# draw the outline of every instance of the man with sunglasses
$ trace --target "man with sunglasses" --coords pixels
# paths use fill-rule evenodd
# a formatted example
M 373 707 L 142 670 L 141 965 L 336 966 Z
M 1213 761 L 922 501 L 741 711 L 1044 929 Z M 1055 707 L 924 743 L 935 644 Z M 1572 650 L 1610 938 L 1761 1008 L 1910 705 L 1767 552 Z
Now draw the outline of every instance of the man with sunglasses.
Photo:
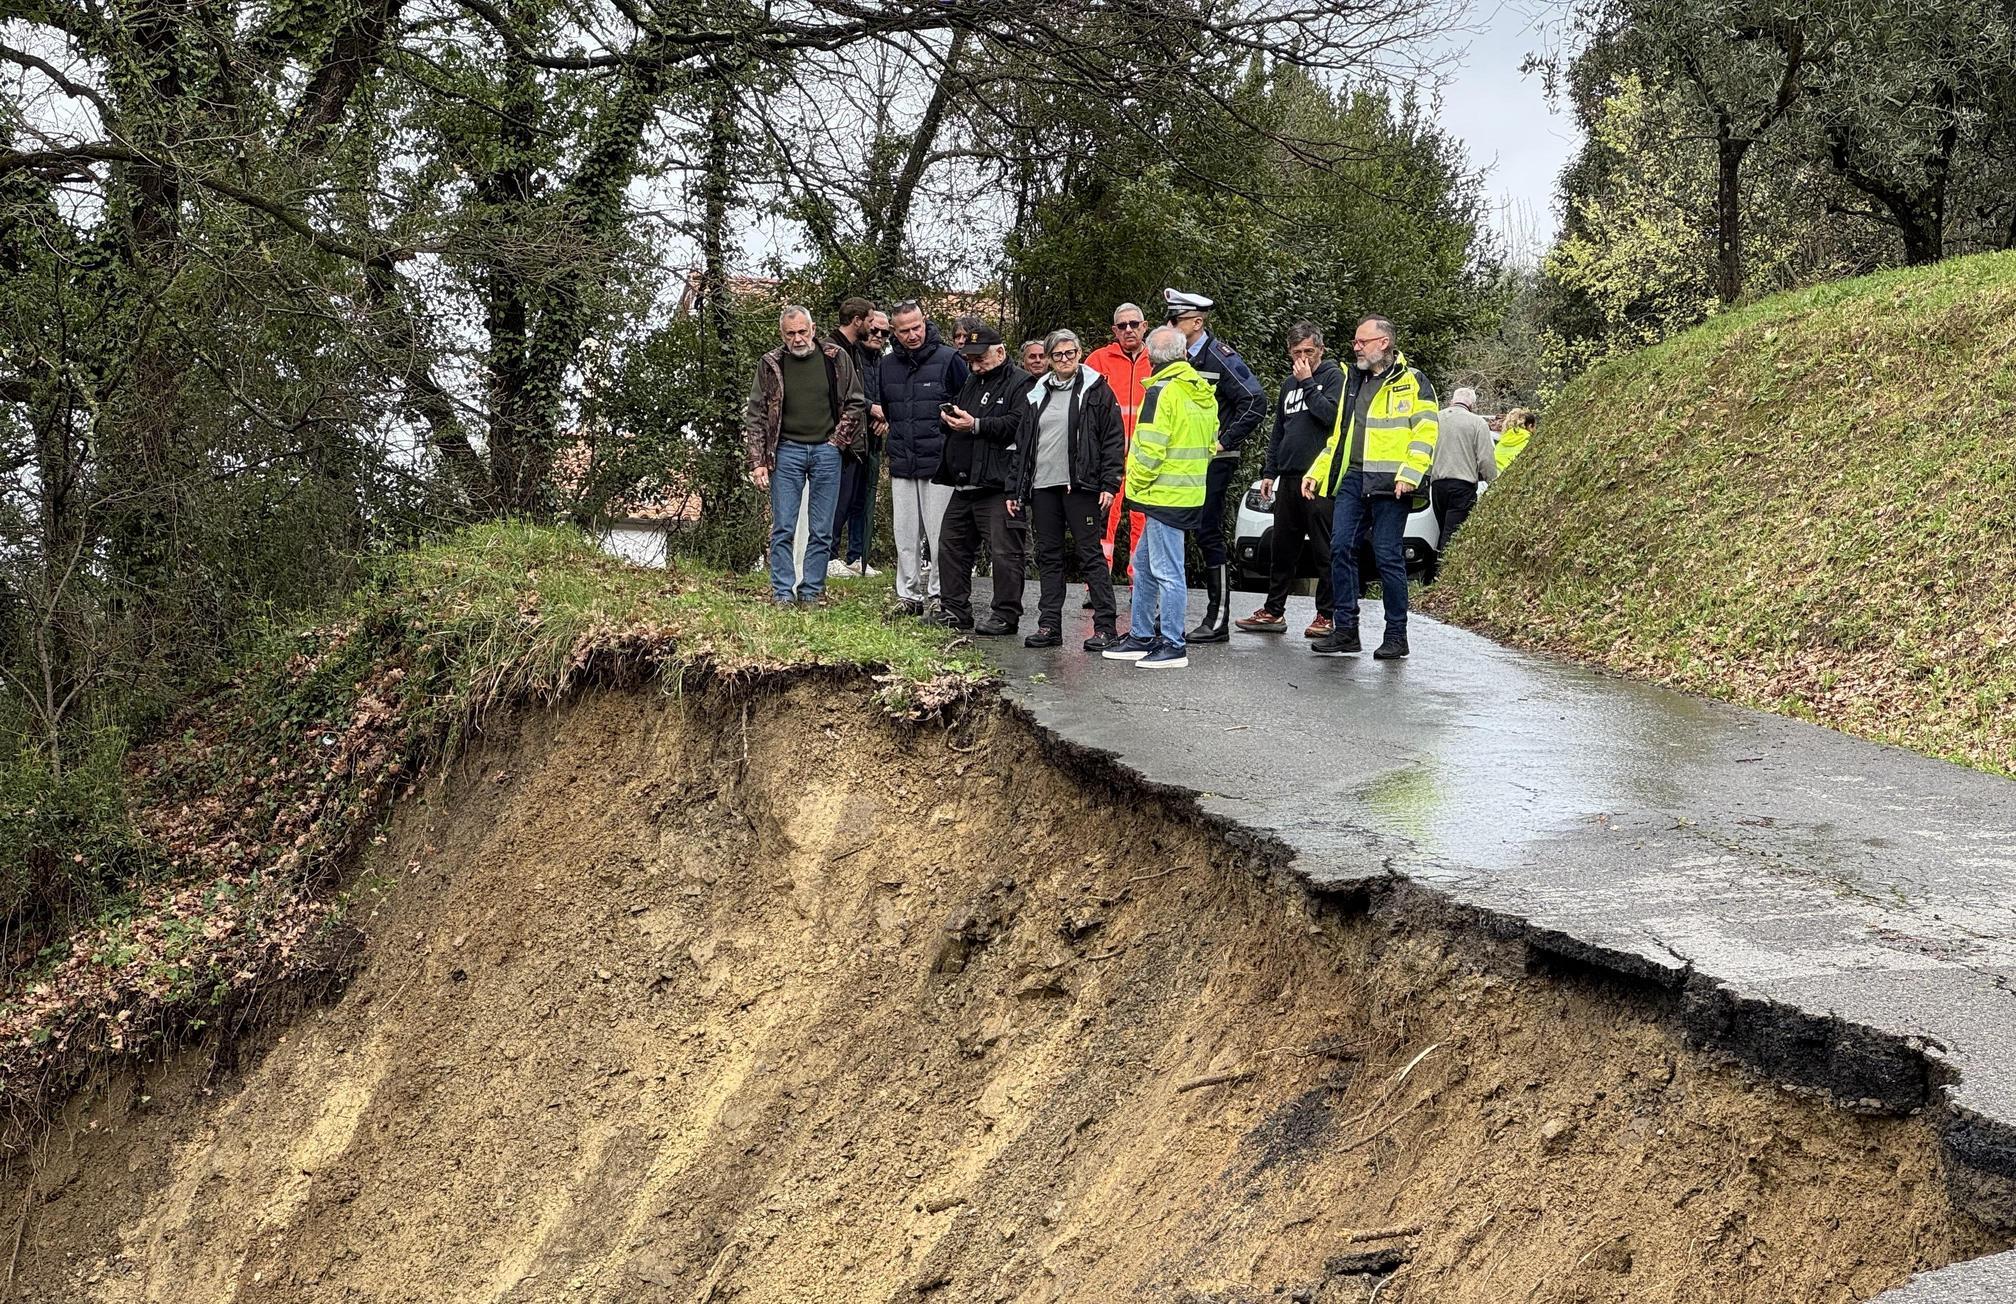
M 1119 402 L 1125 443 L 1131 445 L 1145 387 L 1154 369 L 1145 346 L 1145 314 L 1137 304 L 1123 303 L 1113 311 L 1112 324 L 1113 341 L 1092 352 L 1084 363 L 1105 379 Z M 1125 511 L 1123 497 L 1116 497 L 1109 511 L 1101 547 L 1109 567 L 1118 556 L 1121 578 L 1126 578 L 1129 572 L 1127 550 L 1116 551 L 1118 527 Z M 1127 514 L 1130 542 L 1139 538 L 1146 518 L 1138 511 Z
M 880 574 L 866 562 L 867 523 L 879 463 L 880 437 L 872 428 L 881 421 L 879 363 L 887 334 L 876 335 L 873 322 L 880 315 L 872 301 L 858 296 L 842 300 L 837 311 L 840 322 L 829 337 L 832 343 L 850 352 L 862 381 L 870 425 L 842 455 L 840 481 L 833 530 L 835 555 L 829 564 L 828 577 Z
M 1261 385 L 1238 353 L 1208 330 L 1207 317 L 1216 302 L 1205 296 L 1166 288 L 1167 321 L 1179 329 L 1187 341 L 1187 357 L 1199 374 L 1214 387 L 1219 410 L 1219 426 L 1197 533 L 1206 569 L 1207 609 L 1200 626 L 1186 633 L 1188 642 L 1209 643 L 1230 640 L 1230 580 L 1224 520 L 1228 490 L 1236 477 L 1243 446 L 1264 417 L 1267 405 Z

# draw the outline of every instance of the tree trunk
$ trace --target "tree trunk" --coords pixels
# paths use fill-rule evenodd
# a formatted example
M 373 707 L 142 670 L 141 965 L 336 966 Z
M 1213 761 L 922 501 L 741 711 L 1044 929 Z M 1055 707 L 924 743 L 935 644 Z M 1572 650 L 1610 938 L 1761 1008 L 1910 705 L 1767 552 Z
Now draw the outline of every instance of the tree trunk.
M 1726 122 L 1722 127 L 1717 142 L 1717 295 L 1724 305 L 1733 305 L 1743 293 L 1743 258 L 1741 184 L 1741 165 L 1753 141 L 1730 136 Z
M 125 486 L 130 492 L 107 516 L 108 551 L 123 590 L 118 602 L 147 650 L 176 642 L 186 631 L 172 630 L 165 614 L 181 572 L 177 520 L 191 467 L 182 389 L 189 359 L 161 315 L 181 262 L 181 181 L 172 166 L 136 160 L 115 167 L 114 203 L 124 214 L 117 239 L 122 263 L 114 297 L 131 341 L 130 369 L 108 406 L 96 419 L 102 483 Z M 182 113 L 187 103 L 182 44 L 185 16 L 160 0 L 133 5 L 127 20 L 131 43 L 113 67 L 112 84 L 122 102 L 148 105 L 147 112 L 124 117 L 124 125 L 144 155 L 172 154 L 180 142 Z
M 521 245 L 530 232 L 535 118 L 540 108 L 533 66 L 514 52 L 506 56 L 504 92 L 501 97 L 499 162 L 476 186 L 477 197 L 486 210 L 486 248 L 481 281 L 487 341 L 486 361 L 487 445 L 495 500 L 506 513 L 522 513 L 536 508 L 527 408 L 531 381 L 528 350 L 532 311 Z
M 735 195 L 734 159 L 740 135 L 734 117 L 735 98 L 724 84 L 711 88 L 707 124 L 707 142 L 700 185 L 702 262 L 697 301 L 712 346 L 709 385 L 710 400 L 699 469 L 699 490 L 711 536 L 717 539 L 716 561 L 740 567 L 746 561 L 735 549 L 753 515 L 753 505 L 740 488 L 748 464 L 741 435 L 741 398 L 748 378 L 741 373 L 727 251 L 727 227 Z
M 874 254 L 868 281 L 878 292 L 900 259 L 904 237 L 915 198 L 958 81 L 958 67 L 969 37 L 963 28 L 955 32 L 948 47 L 936 86 L 910 139 L 910 144 L 879 215 L 881 224 L 873 242 Z

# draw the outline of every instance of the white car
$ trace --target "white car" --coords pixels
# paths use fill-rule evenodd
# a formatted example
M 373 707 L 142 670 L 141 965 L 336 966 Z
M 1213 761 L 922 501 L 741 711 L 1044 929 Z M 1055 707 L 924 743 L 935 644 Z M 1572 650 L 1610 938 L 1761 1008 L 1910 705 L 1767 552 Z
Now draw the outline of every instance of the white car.
M 1264 587 L 1271 574 L 1272 558 L 1273 500 L 1261 494 L 1262 481 L 1254 481 L 1240 502 L 1231 556 L 1241 578 Z M 1421 576 L 1439 554 L 1440 530 L 1431 505 L 1410 514 L 1407 521 L 1403 549 L 1410 577 Z M 1369 549 L 1362 560 L 1361 574 L 1373 574 Z M 1315 579 L 1306 555 L 1299 578 Z M 1296 491 L 1285 484 L 1277 487 L 1277 492 Z M 1480 499 L 1487 486 L 1479 486 Z

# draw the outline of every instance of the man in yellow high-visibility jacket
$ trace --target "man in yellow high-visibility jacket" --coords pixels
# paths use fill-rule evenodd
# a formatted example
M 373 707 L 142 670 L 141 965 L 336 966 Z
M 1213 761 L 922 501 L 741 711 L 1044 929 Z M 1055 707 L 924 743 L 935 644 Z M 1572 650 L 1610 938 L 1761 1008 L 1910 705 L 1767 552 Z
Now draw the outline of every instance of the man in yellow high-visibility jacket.
M 1363 650 L 1358 634 L 1360 540 L 1369 534 L 1380 578 L 1387 626 L 1374 658 L 1385 660 L 1407 657 L 1408 584 L 1403 541 L 1410 499 L 1429 474 L 1438 433 L 1438 407 L 1434 390 L 1423 373 L 1410 366 L 1398 347 L 1396 330 L 1390 320 L 1374 316 L 1358 324 L 1353 343 L 1355 365 L 1330 439 L 1302 482 L 1305 498 L 1331 494 L 1335 500 L 1332 534 L 1334 630 L 1311 647 L 1318 656 L 1345 656 Z
M 1184 628 L 1188 597 L 1185 557 L 1187 532 L 1202 523 L 1206 503 L 1208 474 L 1220 428 L 1215 387 L 1188 361 L 1185 337 L 1171 325 L 1150 332 L 1146 348 L 1155 369 L 1148 379 L 1125 466 L 1125 495 L 1130 509 L 1140 511 L 1146 519 L 1132 557 L 1134 583 L 1128 636 L 1104 650 L 1103 658 L 1134 661 L 1138 668 L 1178 668 L 1188 665 Z

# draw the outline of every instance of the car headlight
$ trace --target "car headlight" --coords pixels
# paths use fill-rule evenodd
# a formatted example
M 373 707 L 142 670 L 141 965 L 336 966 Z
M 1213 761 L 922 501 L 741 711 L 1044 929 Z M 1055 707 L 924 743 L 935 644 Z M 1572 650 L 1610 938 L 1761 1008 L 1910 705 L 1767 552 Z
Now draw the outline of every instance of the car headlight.
M 1263 496 L 1258 488 L 1250 488 L 1245 498 L 1245 507 L 1254 512 L 1264 514 L 1271 514 L 1274 504 L 1272 498 Z

